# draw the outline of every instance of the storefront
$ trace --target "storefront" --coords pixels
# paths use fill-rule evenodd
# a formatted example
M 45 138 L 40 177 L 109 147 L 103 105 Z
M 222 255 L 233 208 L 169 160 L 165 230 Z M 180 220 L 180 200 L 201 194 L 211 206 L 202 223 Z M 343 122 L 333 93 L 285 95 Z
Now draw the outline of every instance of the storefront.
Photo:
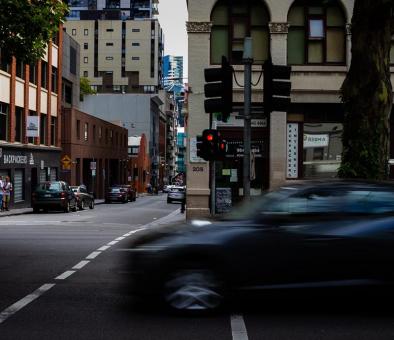
M 30 207 L 31 201 L 31 196 L 32 192 L 38 183 L 49 180 L 58 180 L 60 157 L 60 148 L 40 148 L 34 147 L 0 146 L 0 176 L 9 176 L 13 186 L 13 192 L 11 196 L 11 207 L 17 208 Z

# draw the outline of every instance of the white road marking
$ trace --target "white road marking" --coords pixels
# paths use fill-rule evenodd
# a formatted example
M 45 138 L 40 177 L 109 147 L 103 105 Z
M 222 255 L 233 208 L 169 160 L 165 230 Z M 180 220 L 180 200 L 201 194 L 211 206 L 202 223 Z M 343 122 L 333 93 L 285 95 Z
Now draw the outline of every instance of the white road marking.
M 82 261 L 81 261 L 73 267 L 71 268 L 74 269 L 80 269 L 82 268 L 90 262 L 91 261 L 84 260 Z
M 246 328 L 244 320 L 242 315 L 231 315 L 231 319 L 232 339 L 235 340 L 248 340 L 248 337 Z
M 4 322 L 5 320 L 17 312 L 36 299 L 44 293 L 56 285 L 54 284 L 44 284 L 32 293 L 26 296 L 7 308 L 0 313 L 0 323 Z
M 104 251 L 110 248 L 110 246 L 103 246 L 99 248 L 98 247 L 97 251 Z
M 67 278 L 76 272 L 72 270 L 68 270 L 70 271 L 66 271 L 60 275 L 55 278 L 55 280 L 63 280 Z
M 116 238 L 115 241 L 120 241 L 126 238 L 123 236 Z
M 93 252 L 86 257 L 86 259 L 93 259 L 97 257 L 97 256 L 101 254 L 101 252 L 99 251 L 95 251 Z
M 108 243 L 106 244 L 110 246 L 117 244 L 115 243 L 118 243 L 118 241 L 117 241 L 112 241 Z

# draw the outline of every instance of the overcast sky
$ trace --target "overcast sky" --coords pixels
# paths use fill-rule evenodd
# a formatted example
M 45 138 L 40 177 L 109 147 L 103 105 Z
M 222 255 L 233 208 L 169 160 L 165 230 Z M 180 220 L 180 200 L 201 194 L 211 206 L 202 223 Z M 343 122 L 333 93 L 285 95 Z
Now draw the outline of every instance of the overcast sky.
M 187 77 L 188 66 L 187 43 L 186 25 L 187 17 L 187 13 L 186 0 L 159 0 L 159 16 L 158 16 L 161 27 L 164 33 L 164 51 L 165 55 L 183 56 L 184 66 L 184 77 Z M 186 82 L 187 78 L 183 81 Z

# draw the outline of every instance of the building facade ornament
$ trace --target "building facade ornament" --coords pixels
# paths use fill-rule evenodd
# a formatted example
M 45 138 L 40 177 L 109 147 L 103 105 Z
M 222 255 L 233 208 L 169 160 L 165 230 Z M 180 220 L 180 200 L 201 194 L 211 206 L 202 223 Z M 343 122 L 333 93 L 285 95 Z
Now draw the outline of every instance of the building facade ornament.
M 209 33 L 211 32 L 212 22 L 195 22 L 187 21 L 186 24 L 186 28 L 188 33 Z
M 351 35 L 352 33 L 351 32 L 352 26 L 349 22 L 349 24 L 346 24 L 346 33 L 347 35 Z
M 269 29 L 271 34 L 287 34 L 288 32 L 289 24 L 286 22 L 282 23 L 278 23 L 273 22 L 269 23 Z

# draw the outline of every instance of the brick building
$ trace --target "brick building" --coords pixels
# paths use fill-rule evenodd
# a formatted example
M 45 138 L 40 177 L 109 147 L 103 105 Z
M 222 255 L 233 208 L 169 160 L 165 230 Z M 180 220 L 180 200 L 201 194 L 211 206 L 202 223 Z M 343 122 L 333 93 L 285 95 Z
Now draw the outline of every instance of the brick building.
M 72 185 L 76 185 L 85 184 L 89 190 L 95 193 L 97 198 L 104 198 L 105 190 L 110 186 L 116 184 L 124 184 L 127 180 L 127 145 L 128 141 L 127 134 L 127 129 L 90 115 L 75 109 L 65 108 L 62 117 L 62 145 L 63 149 L 62 158 L 61 178 L 65 180 Z

